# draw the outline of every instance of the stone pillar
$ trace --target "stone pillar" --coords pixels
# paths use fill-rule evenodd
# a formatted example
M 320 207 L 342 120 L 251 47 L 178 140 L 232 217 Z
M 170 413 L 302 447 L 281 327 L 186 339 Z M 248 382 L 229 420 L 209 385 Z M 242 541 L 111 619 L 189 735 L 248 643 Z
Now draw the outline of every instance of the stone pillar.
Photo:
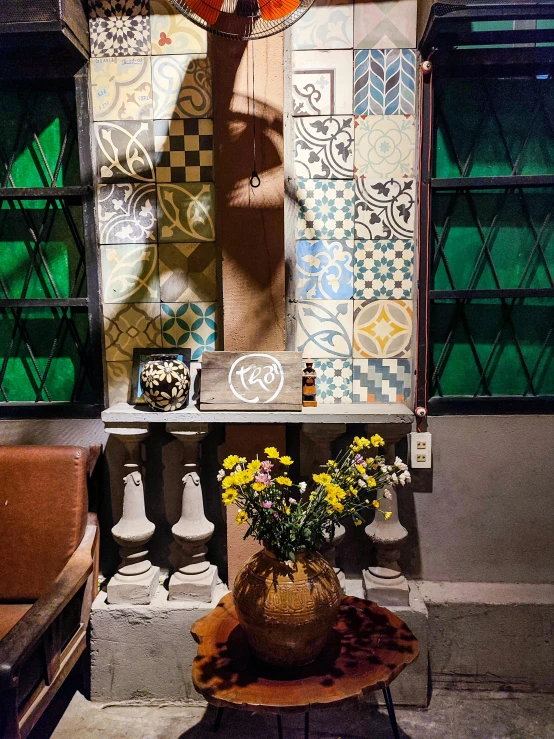
M 112 534 L 120 549 L 121 562 L 118 571 L 110 580 L 107 587 L 107 598 L 109 604 L 149 604 L 154 596 L 159 580 L 160 569 L 152 565 L 148 557 L 147 545 L 154 532 L 155 526 L 146 516 L 140 444 L 148 435 L 148 428 L 123 427 L 121 428 L 107 428 L 108 432 L 116 437 L 124 444 L 125 450 L 124 473 L 124 491 L 122 516 L 112 529 Z
M 179 548 L 178 559 L 178 567 L 169 580 L 169 600 L 199 600 L 205 602 L 211 602 L 218 579 L 218 571 L 216 566 L 209 563 L 207 559 L 207 543 L 213 534 L 214 526 L 205 516 L 200 478 L 198 473 L 199 445 L 208 433 L 208 424 L 170 424 L 166 426 L 167 431 L 183 443 L 184 468 L 182 508 L 181 519 L 171 528 L 174 538 Z

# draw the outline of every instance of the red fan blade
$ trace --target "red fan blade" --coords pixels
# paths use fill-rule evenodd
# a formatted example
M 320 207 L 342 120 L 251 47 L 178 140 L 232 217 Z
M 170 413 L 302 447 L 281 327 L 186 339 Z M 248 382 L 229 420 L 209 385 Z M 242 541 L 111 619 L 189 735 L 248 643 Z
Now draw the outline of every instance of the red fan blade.
M 260 5 L 261 15 L 264 20 L 276 20 L 284 17 L 288 15 L 298 8 L 300 4 L 300 0 L 267 0 L 269 1 Z
M 196 13 L 200 17 L 209 25 L 214 25 L 219 17 L 224 0 L 210 0 L 207 2 L 204 0 L 186 0 L 186 4 L 192 12 Z

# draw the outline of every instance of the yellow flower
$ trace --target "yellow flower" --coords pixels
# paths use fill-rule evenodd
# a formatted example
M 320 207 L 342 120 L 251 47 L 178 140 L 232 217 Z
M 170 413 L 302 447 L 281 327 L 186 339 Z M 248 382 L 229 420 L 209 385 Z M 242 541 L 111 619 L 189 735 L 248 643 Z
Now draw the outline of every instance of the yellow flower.
M 361 464 L 357 464 L 356 467 L 357 472 L 362 475 L 365 474 L 366 468 Z
M 254 476 L 253 472 L 246 470 L 240 470 L 230 475 L 234 485 L 239 485 L 239 486 L 247 484 L 253 480 Z
M 227 506 L 235 502 L 238 497 L 239 492 L 235 489 L 231 488 L 222 494 L 222 499 L 225 505 Z
M 370 446 L 370 441 L 364 437 L 355 436 L 351 448 L 353 451 L 358 452 L 362 449 Z
M 234 468 L 237 464 L 239 464 L 240 459 L 238 455 L 229 455 L 223 462 L 223 467 L 228 470 L 230 470 Z
M 286 515 L 290 515 L 291 510 L 289 506 L 285 506 L 285 511 Z
M 236 520 L 237 524 L 241 524 L 245 522 L 248 518 L 246 511 L 242 510 L 241 510 L 237 513 Z
M 341 500 L 347 497 L 347 493 L 337 484 L 332 483 L 325 486 L 326 494 L 334 495 L 337 499 Z
M 371 445 L 375 447 L 384 446 L 385 442 L 383 438 L 378 434 L 375 434 L 371 437 L 370 442 L 371 440 Z
M 291 486 L 292 485 L 292 481 L 286 476 L 280 476 L 276 478 L 275 479 L 275 480 L 278 484 L 287 486 Z
M 332 480 L 331 476 L 326 473 L 323 473 L 319 474 L 313 474 L 313 480 L 317 483 L 322 485 L 326 485 L 332 482 Z
M 358 490 L 355 486 L 351 485 L 349 488 L 349 491 L 351 495 L 356 496 L 358 495 Z
M 367 486 L 370 488 L 376 487 L 376 482 L 374 477 L 373 476 L 369 476 L 367 481 Z
M 344 511 L 344 505 L 338 501 L 333 504 L 333 508 L 336 512 L 341 513 Z
M 379 508 L 380 506 L 380 505 L 379 501 L 373 499 L 372 504 L 375 508 Z
M 255 491 L 260 492 L 264 490 L 267 486 L 264 483 L 260 482 L 253 482 L 252 487 Z
M 354 525 L 357 526 L 361 525 L 364 522 L 361 519 L 357 518 L 358 519 L 354 519 Z
M 328 460 L 327 462 L 327 466 L 330 468 L 336 468 L 337 466 L 337 462 L 334 460 Z
M 279 458 L 281 459 L 279 460 L 282 464 L 286 466 L 289 466 L 293 464 L 293 461 L 290 456 L 286 455 Z
M 255 459 L 248 463 L 247 468 L 247 470 L 253 473 L 257 472 L 260 469 L 261 465 L 261 461 L 257 459 Z
M 388 511 L 383 514 L 385 519 L 386 520 L 387 520 L 392 516 L 392 512 Z
M 372 465 L 374 464 L 374 458 L 368 457 L 366 460 L 367 465 L 371 466 Z
M 233 482 L 232 476 L 230 476 L 223 479 L 221 484 L 223 489 L 227 489 L 232 487 L 234 483 Z
M 280 455 L 278 451 L 275 447 L 266 447 L 264 451 L 268 458 L 271 459 L 277 459 L 281 456 Z

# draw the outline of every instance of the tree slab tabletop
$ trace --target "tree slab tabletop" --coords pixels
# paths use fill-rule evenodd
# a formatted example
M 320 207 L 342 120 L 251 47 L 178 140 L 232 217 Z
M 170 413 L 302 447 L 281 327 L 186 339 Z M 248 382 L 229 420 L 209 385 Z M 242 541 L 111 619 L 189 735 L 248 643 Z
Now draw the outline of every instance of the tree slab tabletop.
M 192 677 L 195 688 L 211 705 L 267 713 L 305 712 L 311 709 L 324 708 L 364 699 L 368 694 L 386 687 L 420 654 L 417 639 L 402 620 L 388 610 L 369 601 L 349 596 L 343 598 L 336 625 L 322 654 L 310 665 L 294 668 L 279 668 L 262 663 L 252 655 L 245 635 L 238 622 L 232 594 L 224 596 L 214 610 L 193 625 L 191 633 L 199 645 L 192 669 Z

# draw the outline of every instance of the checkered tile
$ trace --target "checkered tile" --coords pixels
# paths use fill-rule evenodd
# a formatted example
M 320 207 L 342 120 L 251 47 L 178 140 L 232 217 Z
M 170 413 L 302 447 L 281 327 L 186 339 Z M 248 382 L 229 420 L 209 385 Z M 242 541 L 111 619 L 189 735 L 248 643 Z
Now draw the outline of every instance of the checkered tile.
M 352 399 L 354 403 L 364 402 L 375 403 L 401 403 L 410 405 L 412 386 L 411 361 L 407 359 L 353 359 Z
M 192 182 L 213 182 L 213 121 L 209 119 L 190 119 L 162 120 L 154 120 L 154 127 L 156 166 L 156 177 L 158 182 L 171 182 L 175 183 Z

